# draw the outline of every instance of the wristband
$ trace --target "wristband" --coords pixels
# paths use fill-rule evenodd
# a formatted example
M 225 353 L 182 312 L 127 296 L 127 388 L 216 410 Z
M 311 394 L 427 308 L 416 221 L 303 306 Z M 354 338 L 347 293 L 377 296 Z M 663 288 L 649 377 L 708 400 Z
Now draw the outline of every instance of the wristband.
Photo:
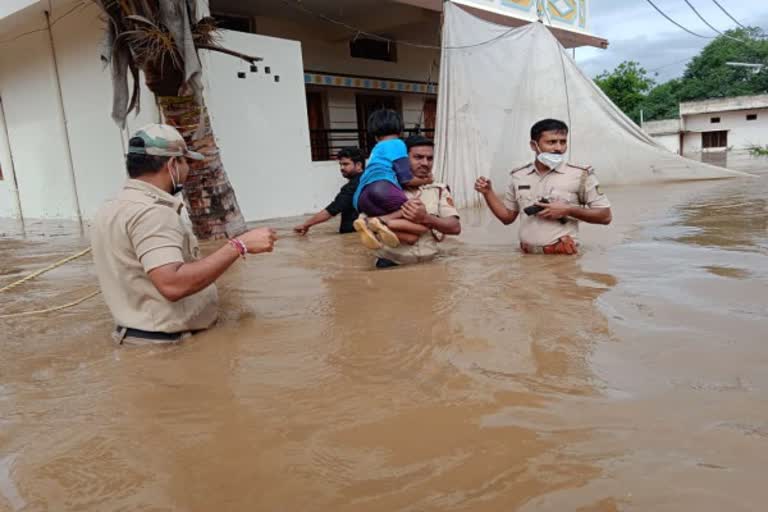
M 247 252 L 247 248 L 245 244 L 240 239 L 234 238 L 229 240 L 230 245 L 235 248 L 242 258 L 245 259 Z

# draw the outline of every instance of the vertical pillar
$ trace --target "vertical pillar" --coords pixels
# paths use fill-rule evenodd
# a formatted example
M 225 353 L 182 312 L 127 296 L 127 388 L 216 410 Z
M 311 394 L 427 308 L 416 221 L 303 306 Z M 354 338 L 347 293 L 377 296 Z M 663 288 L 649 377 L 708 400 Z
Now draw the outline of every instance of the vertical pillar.
M 80 225 L 81 231 L 83 228 L 83 221 L 80 204 L 71 146 L 71 142 L 69 130 L 61 85 L 60 76 L 56 53 L 54 40 L 51 28 L 50 13 L 46 9 L 45 14 L 52 58 L 53 62 L 56 87 L 61 116 L 60 116 L 65 138 L 65 152 L 69 171 L 71 178 L 71 185 L 75 204 L 77 219 Z
M 2 98 L 0 98 L 0 135 L 3 139 L 3 142 L 8 149 L 9 161 L 10 162 L 9 171 L 12 181 L 12 191 L 14 195 L 16 207 L 17 217 L 21 222 L 23 228 L 24 218 L 20 197 L 20 193 L 18 185 L 13 157 L 13 150 L 11 144 L 10 137 L 7 125 L 6 117 Z

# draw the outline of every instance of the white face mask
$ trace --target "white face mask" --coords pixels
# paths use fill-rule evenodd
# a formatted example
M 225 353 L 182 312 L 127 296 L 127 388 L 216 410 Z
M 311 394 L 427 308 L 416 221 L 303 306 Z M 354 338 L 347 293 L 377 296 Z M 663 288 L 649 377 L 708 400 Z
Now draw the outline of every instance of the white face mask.
M 561 165 L 564 161 L 564 154 L 554 153 L 548 152 L 540 152 L 537 156 L 537 160 L 544 165 L 551 169 L 555 169 Z M 536 142 L 536 147 L 541 151 L 541 150 Z
M 174 174 L 169 168 L 169 174 L 171 178 L 173 187 L 172 188 L 171 195 L 176 195 L 182 192 L 183 188 L 183 184 L 180 183 L 180 174 L 178 170 L 178 163 L 175 166 L 176 175 L 177 175 L 175 179 Z

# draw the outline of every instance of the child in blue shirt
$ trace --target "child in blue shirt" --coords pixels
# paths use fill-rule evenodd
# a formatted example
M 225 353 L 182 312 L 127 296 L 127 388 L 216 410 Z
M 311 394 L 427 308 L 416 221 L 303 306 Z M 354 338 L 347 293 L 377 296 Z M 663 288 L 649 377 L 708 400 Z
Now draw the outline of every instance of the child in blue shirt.
M 412 175 L 405 143 L 399 137 L 403 130 L 403 122 L 399 114 L 392 110 L 383 109 L 373 112 L 368 120 L 368 131 L 377 141 L 371 153 L 365 170 L 353 198 L 353 206 L 364 215 L 354 222 L 355 229 L 360 234 L 362 243 L 370 249 L 378 249 L 382 247 L 382 241 L 386 246 L 397 247 L 401 242 L 412 244 L 424 233 L 428 231 L 425 226 L 402 219 L 401 206 L 409 200 L 403 191 L 403 187 L 415 188 L 431 183 L 431 179 L 419 179 Z

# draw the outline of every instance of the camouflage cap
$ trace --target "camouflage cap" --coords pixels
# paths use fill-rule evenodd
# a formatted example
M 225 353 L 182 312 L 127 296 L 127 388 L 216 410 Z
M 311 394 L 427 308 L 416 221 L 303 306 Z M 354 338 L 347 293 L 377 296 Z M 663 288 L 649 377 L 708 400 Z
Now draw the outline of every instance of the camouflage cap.
M 141 128 L 134 134 L 132 138 L 139 138 L 143 140 L 143 146 L 129 146 L 128 153 L 133 154 L 142 154 L 156 156 L 163 156 L 174 157 L 183 156 L 195 160 L 203 160 L 204 156 L 200 153 L 188 150 L 186 143 L 180 133 L 173 126 L 162 124 L 150 124 Z

